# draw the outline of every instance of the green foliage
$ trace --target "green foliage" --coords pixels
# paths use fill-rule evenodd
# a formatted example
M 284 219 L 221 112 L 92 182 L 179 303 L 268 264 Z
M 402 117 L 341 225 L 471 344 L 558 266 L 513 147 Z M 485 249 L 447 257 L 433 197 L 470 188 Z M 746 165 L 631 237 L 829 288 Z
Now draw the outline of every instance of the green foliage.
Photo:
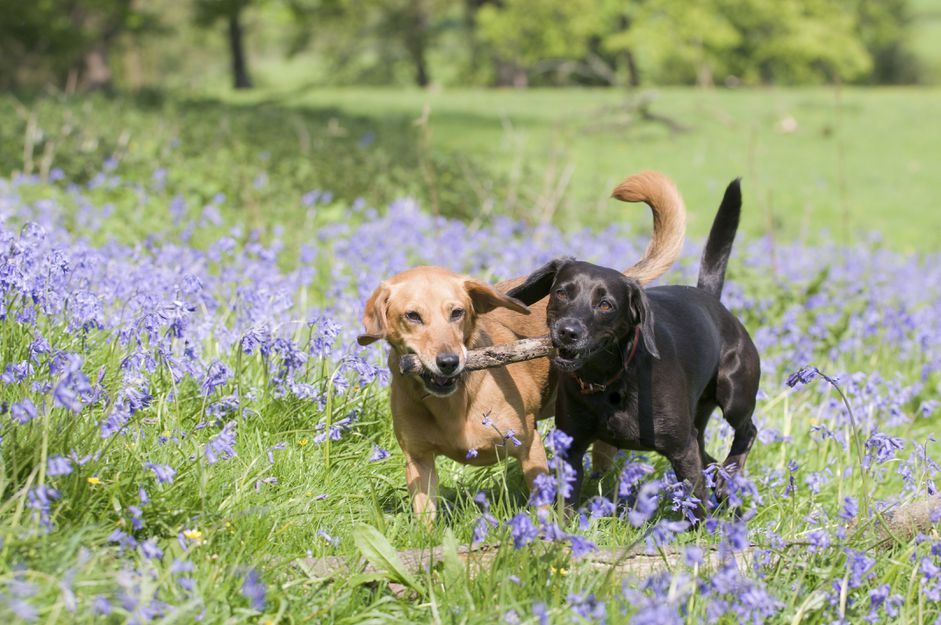
M 88 183 L 111 157 L 120 163 L 121 176 L 148 179 L 156 175 L 165 176 L 168 188 L 180 189 L 188 201 L 203 205 L 220 192 L 240 206 L 240 223 L 263 230 L 302 211 L 302 195 L 312 191 L 328 192 L 348 205 L 359 198 L 378 208 L 406 194 L 448 216 L 475 217 L 479 204 L 472 200 L 481 194 L 480 187 L 499 185 L 500 176 L 488 173 L 473 158 L 448 150 L 428 151 L 418 140 L 418 132 L 410 116 L 391 116 L 379 122 L 328 108 L 288 108 L 272 104 L 238 105 L 209 100 L 125 98 L 43 99 L 22 103 L 11 97 L 0 98 L 0 141 L 17 149 L 0 150 L 0 176 L 20 172 L 48 176 L 53 168 L 59 168 L 70 181 Z M 140 206 L 141 218 L 119 226 L 127 234 L 143 237 L 153 226 L 145 206 Z M 98 190 L 109 202 L 131 202 L 125 191 Z M 290 231 L 286 239 L 295 246 L 298 242 Z M 172 195 L 151 200 L 169 203 Z M 317 219 L 331 219 L 330 215 L 317 215 Z
M 545 60 L 580 58 L 586 54 L 589 37 L 596 35 L 603 26 L 603 12 L 598 10 L 598 3 L 592 0 L 508 0 L 499 5 L 487 4 L 480 9 L 477 16 L 479 33 L 482 40 L 493 47 L 494 53 L 498 56 L 531 67 Z
M 109 46 L 123 33 L 144 33 L 156 27 L 155 16 L 147 10 L 146 5 L 140 6 L 130 0 L 75 0 L 66 7 L 58 0 L 41 0 L 24 2 L 19 0 L 0 0 L 0 88 L 35 85 L 51 80 L 63 84 L 69 72 L 79 72 L 84 56 L 96 46 Z

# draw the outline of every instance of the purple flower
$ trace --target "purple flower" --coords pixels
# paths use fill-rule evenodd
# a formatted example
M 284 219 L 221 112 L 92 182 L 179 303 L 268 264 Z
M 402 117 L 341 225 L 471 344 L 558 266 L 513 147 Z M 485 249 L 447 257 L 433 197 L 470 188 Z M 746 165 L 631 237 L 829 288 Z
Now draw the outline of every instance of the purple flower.
M 478 450 L 474 448 L 470 449 L 469 449 L 465 457 L 465 459 L 469 460 L 477 457 L 478 455 Z
M 787 386 L 793 388 L 798 385 L 802 385 L 807 384 L 815 378 L 819 373 L 818 368 L 811 366 L 806 366 L 789 376 L 786 381 Z
M 539 474 L 535 479 L 533 483 L 533 488 L 530 494 L 529 501 L 529 505 L 536 507 L 550 505 L 554 503 L 556 499 L 557 489 L 557 484 L 555 479 L 549 474 Z
M 538 529 L 528 514 L 524 513 L 520 513 L 505 523 L 510 529 L 514 544 L 514 548 L 518 550 L 538 538 L 539 534 Z
M 513 429 L 509 429 L 504 436 L 504 440 L 509 440 L 517 447 L 521 446 L 521 441 L 516 437 Z
M 56 455 L 50 457 L 48 460 L 47 474 L 51 477 L 67 475 L 71 474 L 73 470 L 70 459 Z
M 636 528 L 638 528 L 648 521 L 657 509 L 659 497 L 659 491 L 662 485 L 660 481 L 656 480 L 652 480 L 643 484 L 638 492 L 634 508 L 628 512 L 628 518 L 631 524 Z
M 214 464 L 221 459 L 227 459 L 237 455 L 234 448 L 236 440 L 236 435 L 235 431 L 236 425 L 236 421 L 228 421 L 217 435 L 211 438 L 205 446 L 204 453 L 207 460 L 210 465 Z
M 840 513 L 840 517 L 848 521 L 854 520 L 858 514 L 859 510 L 858 502 L 853 498 L 848 496 L 844 498 L 844 504 L 842 512 Z
M 551 449 L 556 457 L 564 458 L 570 447 L 573 439 L 563 431 L 556 429 L 549 432 L 545 438 L 545 444 L 547 448 Z
M 335 547 L 339 545 L 339 538 L 331 536 L 331 535 L 321 528 L 322 529 L 318 529 L 318 535 L 325 541 Z
M 260 576 L 256 570 L 252 567 L 245 575 L 242 587 L 242 595 L 248 599 L 253 610 L 260 612 L 264 611 L 267 605 L 266 596 L 266 588 Z
M 27 359 L 18 363 L 9 364 L 0 376 L 0 381 L 7 385 L 18 383 L 33 375 L 34 371 L 34 367 Z
M 95 596 L 92 602 L 92 610 L 96 615 L 105 616 L 111 614 L 112 608 L 111 604 L 105 596 L 100 594 Z
M 575 534 L 569 534 L 567 537 L 571 545 L 573 558 L 579 558 L 586 554 L 594 552 L 597 548 L 594 543 L 579 535 Z
M 389 457 L 390 453 L 388 451 L 381 448 L 377 445 L 373 443 L 373 450 L 372 454 L 369 459 L 370 462 L 375 462 L 383 460 Z
M 616 509 L 614 503 L 605 497 L 601 496 L 594 496 L 589 502 L 587 507 L 591 518 L 600 518 L 614 515 Z
M 143 556 L 148 559 L 153 559 L 158 560 L 163 558 L 163 552 L 157 545 L 155 539 L 152 538 L 140 543 L 140 549 Z
M 606 621 L 606 608 L 604 602 L 596 600 L 594 594 L 583 595 L 571 593 L 567 596 L 567 600 L 571 607 L 571 611 L 577 616 L 586 621 L 592 623 L 599 623 L 599 625 L 605 625 Z
M 876 432 L 865 444 L 866 448 L 874 455 L 877 463 L 884 463 L 894 458 L 899 450 L 903 449 L 905 444 L 903 439 L 880 432 Z
M 168 465 L 151 463 L 147 462 L 144 466 L 152 471 L 156 477 L 158 483 L 161 484 L 167 483 L 172 484 L 177 471 Z
M 10 413 L 12 419 L 18 424 L 23 425 L 36 418 L 38 413 L 36 407 L 30 398 L 26 397 L 22 401 L 11 404 Z
M 482 514 L 475 523 L 473 534 L 473 543 L 476 544 L 483 542 L 488 534 L 491 527 L 497 527 L 499 524 L 498 520 L 490 513 L 490 504 L 484 492 L 480 492 L 474 497 L 474 501 L 482 508 Z
M 231 372 L 225 364 L 218 360 L 216 360 L 211 363 L 201 384 L 203 391 L 206 396 L 212 395 L 214 391 L 228 382 L 231 377 Z
M 619 478 L 618 489 L 618 497 L 626 498 L 631 495 L 636 484 L 645 476 L 653 472 L 654 468 L 648 464 L 632 462 L 624 465 Z

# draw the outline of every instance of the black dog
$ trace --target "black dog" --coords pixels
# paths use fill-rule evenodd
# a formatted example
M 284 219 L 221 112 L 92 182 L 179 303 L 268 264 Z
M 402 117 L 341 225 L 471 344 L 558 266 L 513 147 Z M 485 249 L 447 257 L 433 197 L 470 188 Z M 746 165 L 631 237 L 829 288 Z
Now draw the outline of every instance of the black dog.
M 643 290 L 639 283 L 612 269 L 564 258 L 551 261 L 507 294 L 529 305 L 550 294 L 547 316 L 551 339 L 559 355 L 552 360 L 560 378 L 556 409 L 556 426 L 574 439 L 568 455 L 573 459 L 577 477 L 569 504 L 577 504 L 582 478 L 582 455 L 592 442 L 599 439 L 620 448 L 657 451 L 669 459 L 679 480 L 689 480 L 700 503 L 698 517 L 705 515 L 704 466 L 715 462 L 704 448 L 704 429 L 717 405 L 736 433 L 724 466 L 741 469 L 758 431 L 751 420 L 760 378 L 759 354 L 745 328 L 719 301 L 741 210 L 741 192 L 737 178 L 727 187 L 704 250 L 697 287 L 663 286 Z

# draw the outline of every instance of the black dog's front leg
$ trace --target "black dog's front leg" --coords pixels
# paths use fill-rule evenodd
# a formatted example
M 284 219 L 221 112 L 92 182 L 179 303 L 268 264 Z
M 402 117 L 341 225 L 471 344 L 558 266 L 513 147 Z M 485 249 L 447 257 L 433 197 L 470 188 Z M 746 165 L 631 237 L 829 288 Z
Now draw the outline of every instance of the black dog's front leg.
M 666 454 L 674 470 L 678 481 L 686 481 L 691 485 L 693 496 L 700 500 L 694 511 L 697 522 L 705 520 L 708 503 L 708 498 L 703 471 L 702 457 L 695 432 L 685 446 Z
M 574 478 L 569 495 L 565 498 L 566 506 L 570 513 L 577 509 L 584 477 L 584 464 L 583 457 L 592 443 L 595 439 L 594 430 L 591 426 L 591 419 L 589 415 L 572 414 L 576 412 L 562 400 L 564 394 L 560 392 L 556 405 L 556 427 L 573 439 L 564 460 L 574 469 Z

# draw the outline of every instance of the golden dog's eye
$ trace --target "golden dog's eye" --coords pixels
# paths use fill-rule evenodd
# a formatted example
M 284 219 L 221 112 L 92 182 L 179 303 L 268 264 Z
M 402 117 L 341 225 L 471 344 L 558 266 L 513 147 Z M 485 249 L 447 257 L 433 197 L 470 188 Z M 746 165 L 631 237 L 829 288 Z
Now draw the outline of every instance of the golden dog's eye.
M 465 313 L 464 309 L 460 308 L 456 308 L 451 311 L 450 318 L 452 322 L 462 319 Z
M 597 304 L 597 308 L 603 312 L 610 312 L 613 308 L 612 304 L 606 300 L 602 300 Z
M 407 311 L 404 316 L 408 321 L 419 324 L 423 323 L 422 319 L 419 313 L 414 311 Z

